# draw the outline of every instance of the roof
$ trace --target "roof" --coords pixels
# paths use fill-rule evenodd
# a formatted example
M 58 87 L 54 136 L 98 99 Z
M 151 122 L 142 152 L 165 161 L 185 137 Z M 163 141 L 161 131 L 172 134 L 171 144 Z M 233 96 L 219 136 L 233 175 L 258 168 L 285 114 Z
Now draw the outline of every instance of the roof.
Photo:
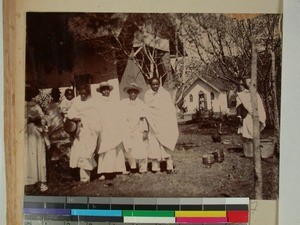
M 189 79 L 184 85 L 185 86 L 184 89 L 185 89 L 183 94 L 184 98 L 188 93 L 190 89 L 197 81 L 201 81 L 205 83 L 211 87 L 218 92 L 222 92 L 227 91 L 234 89 L 235 85 L 225 79 L 223 79 L 220 77 L 214 76 L 214 77 L 210 75 L 206 75 L 205 77 L 203 76 L 195 76 Z
M 219 76 L 212 74 L 206 74 L 204 78 L 202 75 L 202 79 L 204 79 L 209 83 L 221 91 L 226 91 L 234 89 L 236 87 L 235 84 L 234 84 L 221 76 Z

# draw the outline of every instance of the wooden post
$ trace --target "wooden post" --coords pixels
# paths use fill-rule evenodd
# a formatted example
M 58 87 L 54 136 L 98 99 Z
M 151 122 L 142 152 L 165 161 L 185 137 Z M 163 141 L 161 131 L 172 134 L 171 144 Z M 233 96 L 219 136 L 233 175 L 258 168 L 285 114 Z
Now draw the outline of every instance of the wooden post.
M 251 67 L 251 82 L 249 87 L 250 91 L 252 107 L 253 130 L 253 146 L 254 158 L 255 186 L 255 199 L 263 199 L 262 192 L 262 168 L 261 161 L 260 140 L 260 125 L 258 112 L 257 93 L 257 54 L 256 49 L 255 38 L 252 38 L 251 41 L 252 48 Z
M 25 56 L 18 54 L 20 51 L 17 46 L 17 40 L 20 30 L 17 29 L 17 22 L 21 20 L 17 15 L 18 1 L 12 0 L 3 0 L 3 28 L 4 40 L 4 90 L 4 128 L 5 138 L 4 136 L 5 150 L 6 176 L 6 205 L 7 209 L 6 216 L 7 225 L 19 225 L 23 224 L 22 220 L 23 214 L 24 178 L 23 174 L 24 166 L 23 168 L 24 161 L 22 148 L 22 138 L 24 134 L 22 129 L 24 120 L 24 99 L 20 98 L 24 92 L 24 78 L 20 78 L 23 69 L 20 65 L 17 60 Z

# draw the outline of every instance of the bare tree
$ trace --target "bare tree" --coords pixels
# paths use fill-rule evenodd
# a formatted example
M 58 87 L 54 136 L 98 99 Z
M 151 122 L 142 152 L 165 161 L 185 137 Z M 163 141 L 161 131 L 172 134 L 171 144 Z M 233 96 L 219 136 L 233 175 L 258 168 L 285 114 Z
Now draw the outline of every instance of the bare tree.
M 182 18 L 184 26 L 183 38 L 189 43 L 190 49 L 206 67 L 207 72 L 203 76 L 213 72 L 219 78 L 235 83 L 242 78 L 251 76 L 252 84 L 250 89 L 253 109 L 254 139 L 253 137 L 255 157 L 254 156 L 255 174 L 255 182 L 256 198 L 262 199 L 262 180 L 260 150 L 259 146 L 260 136 L 256 94 L 258 89 L 262 94 L 262 98 L 265 104 L 269 123 L 275 127 L 275 133 L 278 139 L 279 133 L 279 101 L 278 97 L 280 92 L 280 72 L 281 46 L 281 37 L 279 31 L 279 23 L 280 15 L 249 15 L 241 17 L 237 15 L 205 14 L 185 14 Z
M 97 46 L 105 46 L 105 48 L 95 49 L 100 54 L 105 54 L 108 52 L 114 52 L 117 59 L 117 63 L 125 65 L 131 59 L 140 70 L 147 83 L 154 77 L 169 85 L 174 82 L 179 82 L 181 79 L 173 79 L 179 74 L 170 67 L 170 55 L 174 54 L 177 58 L 182 56 L 182 47 L 178 33 L 177 19 L 171 14 L 155 14 L 148 13 L 144 14 L 122 14 L 122 16 L 115 14 L 82 14 L 70 19 L 69 23 L 72 31 L 77 39 L 93 39 L 97 38 Z M 110 35 L 114 39 L 99 38 L 105 35 Z M 85 24 L 85 26 L 75 26 L 78 24 Z M 122 71 L 118 78 L 122 79 Z M 179 85 L 175 85 L 168 88 L 171 89 Z M 119 17 L 119 21 L 114 19 Z M 104 53 L 103 49 L 107 50 Z
M 262 94 L 262 98 L 266 107 L 268 124 L 275 127 L 277 131 L 279 128 L 279 109 L 280 79 L 281 47 L 281 37 L 279 31 L 279 25 L 280 15 L 259 15 L 237 18 L 237 15 L 230 16 L 219 14 L 185 14 L 182 18 L 183 28 L 183 38 L 189 45 L 191 50 L 207 67 L 207 72 L 213 73 L 221 79 L 236 83 L 243 77 L 250 77 L 251 71 L 251 38 L 255 35 L 258 56 L 257 71 L 258 91 Z M 270 52 L 274 52 L 273 58 Z

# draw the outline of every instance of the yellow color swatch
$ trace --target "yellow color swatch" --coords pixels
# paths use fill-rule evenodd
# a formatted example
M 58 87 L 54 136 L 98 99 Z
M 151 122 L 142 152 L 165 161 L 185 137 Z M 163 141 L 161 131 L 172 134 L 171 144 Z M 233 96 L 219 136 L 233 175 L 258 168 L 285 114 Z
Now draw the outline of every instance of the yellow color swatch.
M 226 217 L 226 211 L 175 211 L 175 217 Z

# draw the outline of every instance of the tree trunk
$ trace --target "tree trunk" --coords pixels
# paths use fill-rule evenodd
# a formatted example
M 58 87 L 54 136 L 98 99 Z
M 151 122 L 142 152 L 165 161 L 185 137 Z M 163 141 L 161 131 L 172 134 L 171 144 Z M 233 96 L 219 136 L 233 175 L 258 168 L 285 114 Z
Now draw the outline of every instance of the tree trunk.
M 279 114 L 279 110 L 277 102 L 278 102 L 277 95 L 276 77 L 275 62 L 275 54 L 273 50 L 271 50 L 270 53 L 271 53 L 272 65 L 272 94 L 274 102 L 274 125 L 275 129 L 276 141 L 278 144 L 279 140 L 279 133 L 280 125 Z
M 270 103 L 272 102 L 269 99 L 270 92 L 269 90 L 265 90 L 265 93 L 263 93 L 263 102 L 265 107 L 267 118 L 267 122 L 270 127 L 273 127 L 274 125 L 274 114 L 273 112 L 274 110 Z M 271 82 L 270 85 L 268 81 L 268 84 L 267 84 L 265 89 L 270 89 L 271 85 Z
M 260 140 L 260 125 L 258 112 L 257 93 L 257 55 L 254 37 L 251 41 L 252 47 L 251 68 L 251 83 L 249 88 L 250 90 L 251 99 L 252 107 L 253 129 L 253 148 L 254 156 L 255 188 L 255 199 L 262 199 L 262 168 L 261 161 Z

